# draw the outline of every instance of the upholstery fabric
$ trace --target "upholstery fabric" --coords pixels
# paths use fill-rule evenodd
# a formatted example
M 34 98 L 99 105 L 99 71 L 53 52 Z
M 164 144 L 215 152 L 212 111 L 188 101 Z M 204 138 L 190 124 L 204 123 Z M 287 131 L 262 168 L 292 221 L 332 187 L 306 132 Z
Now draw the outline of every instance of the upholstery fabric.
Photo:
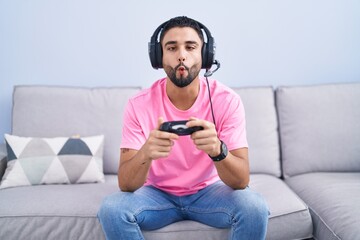
M 67 138 L 63 137 L 51 138 L 40 138 L 22 137 L 6 134 L 5 135 L 7 150 L 7 158 L 8 162 L 4 177 L 1 182 L 0 188 L 44 184 L 68 184 L 94 182 L 104 182 L 103 165 L 103 149 L 104 135 L 79 138 Z
M 2 178 L 6 168 L 7 164 L 7 160 L 6 155 L 7 157 L 6 145 L 4 144 L 0 144 L 0 182 Z
M 57 185 L 44 185 L 26 186 L 19 188 L 8 188 L 0 190 L 0 226 L 8 226 L 6 227 L 0 227 L 0 239 L 72 239 L 83 240 L 96 239 L 98 240 L 105 239 L 100 225 L 96 217 L 97 212 L 104 196 L 120 190 L 118 190 L 116 175 L 105 175 L 105 183 L 99 183 L 79 184 Z
M 104 239 L 100 224 L 97 220 L 96 215 L 103 197 L 119 190 L 116 175 L 105 175 L 105 182 L 96 184 L 58 185 L 45 185 L 27 186 L 20 188 L 9 188 L 0 190 L 1 194 L 0 203 L 0 226 L 12 226 L 5 228 L 0 228 L 0 239 L 39 239 L 43 236 L 48 236 L 48 239 Z M 310 216 L 307 208 L 299 198 L 279 179 L 273 176 L 261 174 L 251 175 L 251 182 L 250 187 L 258 191 L 266 197 L 271 211 L 267 239 L 272 240 L 299 239 L 311 236 L 312 228 Z M 227 239 L 229 229 L 217 229 L 192 221 L 184 221 L 175 223 L 154 231 L 143 231 L 146 240 L 178 239 L 187 240 L 212 239 L 217 240 Z M 296 228 L 288 228 L 289 224 L 295 224 Z
M 287 177 L 309 172 L 329 172 L 360 171 L 360 148 L 358 143 L 360 143 L 360 83 L 354 83 L 352 84 L 333 84 L 313 86 L 295 87 L 279 87 L 276 92 L 277 105 L 279 118 L 281 147 L 283 168 L 285 178 Z
M 310 214 L 307 206 L 285 183 L 285 182 L 278 178 L 270 175 L 262 174 L 250 174 L 250 187 L 264 196 L 268 204 L 270 213 L 266 239 L 286 240 L 293 239 L 305 239 L 311 237 L 313 228 Z M 297 226 L 293 227 L 289 228 L 289 226 Z
M 274 91 L 272 87 L 258 87 L 252 88 L 233 88 L 239 94 L 243 102 L 245 111 L 247 135 L 249 147 L 249 151 L 250 169 L 251 173 L 264 173 L 276 176 L 281 176 L 280 161 L 280 149 L 278 135 L 278 126 L 275 106 Z
M 310 173 L 296 176 L 286 179 L 286 183 L 308 204 L 313 219 L 314 227 L 314 237 L 317 239 L 359 239 L 360 233 L 360 172 L 350 173 L 345 172 L 343 173 Z
M 17 86 L 14 88 L 13 99 L 12 134 L 27 137 L 47 137 L 70 136 L 77 135 L 84 136 L 105 135 L 104 156 L 104 173 L 117 173 L 120 153 L 120 144 L 122 128 L 122 115 L 124 107 L 129 97 L 134 95 L 141 88 L 130 87 L 96 88 L 74 87 L 42 86 Z

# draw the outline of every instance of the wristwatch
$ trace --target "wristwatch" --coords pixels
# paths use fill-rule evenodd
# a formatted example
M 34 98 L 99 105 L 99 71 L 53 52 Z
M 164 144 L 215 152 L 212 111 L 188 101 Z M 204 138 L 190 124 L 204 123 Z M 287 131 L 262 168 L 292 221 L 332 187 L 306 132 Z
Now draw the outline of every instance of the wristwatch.
M 226 144 L 222 141 L 220 139 L 221 144 L 220 149 L 221 151 L 219 155 L 214 157 L 213 157 L 209 155 L 209 156 L 213 161 L 217 162 L 221 161 L 226 158 L 228 154 L 228 150 Z

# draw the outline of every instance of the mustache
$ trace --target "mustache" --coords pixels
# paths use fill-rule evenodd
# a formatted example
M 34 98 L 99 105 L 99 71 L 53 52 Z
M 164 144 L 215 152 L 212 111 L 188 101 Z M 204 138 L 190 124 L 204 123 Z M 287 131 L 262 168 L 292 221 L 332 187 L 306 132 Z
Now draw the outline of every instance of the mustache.
M 189 68 L 185 65 L 182 63 L 178 64 L 177 66 L 175 66 L 174 70 L 177 71 L 179 67 L 184 67 L 188 72 L 189 70 Z

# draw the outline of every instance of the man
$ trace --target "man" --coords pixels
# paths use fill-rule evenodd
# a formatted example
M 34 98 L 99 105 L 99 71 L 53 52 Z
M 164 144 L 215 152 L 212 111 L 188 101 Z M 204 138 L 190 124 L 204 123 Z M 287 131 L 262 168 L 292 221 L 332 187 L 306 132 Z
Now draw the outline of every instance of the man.
M 267 205 L 261 196 L 248 188 L 249 175 L 248 147 L 246 138 L 244 109 L 240 97 L 229 88 L 217 82 L 199 77 L 199 73 L 209 53 L 208 45 L 212 38 L 208 36 L 208 42 L 204 42 L 203 30 L 210 34 L 204 26 L 195 20 L 185 17 L 176 17 L 160 26 L 160 41 L 155 58 L 160 55 L 157 64 L 151 55 L 156 49 L 150 43 L 150 57 L 154 68 L 163 67 L 167 77 L 157 81 L 150 87 L 130 99 L 125 112 L 118 179 L 121 192 L 113 194 L 105 199 L 99 212 L 99 218 L 107 239 L 144 239 L 140 230 L 153 230 L 181 220 L 193 220 L 218 228 L 231 228 L 229 239 L 265 239 L 268 217 Z M 201 127 L 201 129 L 187 136 L 180 136 L 174 133 L 160 130 L 162 123 L 176 120 L 188 120 L 186 127 Z M 156 32 L 151 41 L 158 37 Z

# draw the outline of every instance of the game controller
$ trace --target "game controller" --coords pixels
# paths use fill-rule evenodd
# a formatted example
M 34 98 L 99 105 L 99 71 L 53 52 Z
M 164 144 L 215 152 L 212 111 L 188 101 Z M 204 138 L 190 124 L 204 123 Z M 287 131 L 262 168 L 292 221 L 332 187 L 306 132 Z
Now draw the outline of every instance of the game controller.
M 177 135 L 182 136 L 186 135 L 190 135 L 195 132 L 201 130 L 203 130 L 203 127 L 199 126 L 192 127 L 188 127 L 186 126 L 187 120 L 184 120 L 180 121 L 171 121 L 162 123 L 159 130 L 177 134 Z

